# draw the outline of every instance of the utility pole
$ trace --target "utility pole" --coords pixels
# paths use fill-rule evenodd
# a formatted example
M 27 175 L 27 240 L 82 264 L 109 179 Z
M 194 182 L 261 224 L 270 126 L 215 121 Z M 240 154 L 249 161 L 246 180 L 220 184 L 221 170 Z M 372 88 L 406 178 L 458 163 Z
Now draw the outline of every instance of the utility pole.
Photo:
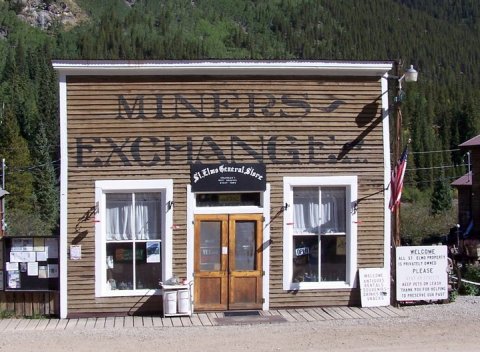
M 1 217 L 0 222 L 1 220 L 1 225 L 0 238 L 4 237 L 5 231 L 5 193 L 6 195 L 5 186 L 5 170 L 6 166 L 4 157 L 3 159 L 2 157 L 2 188 L 1 203 Z
M 5 196 L 8 192 L 5 191 L 5 171 L 6 167 L 5 158 L 2 158 L 2 184 L 1 191 L 2 193 L 0 203 L 0 207 L 1 215 L 0 219 L 1 223 L 0 234 L 0 238 L 4 237 L 5 231 Z M 3 124 L 3 114 L 5 106 L 5 102 L 2 102 L 2 109 L 0 115 L 0 126 L 4 125 Z

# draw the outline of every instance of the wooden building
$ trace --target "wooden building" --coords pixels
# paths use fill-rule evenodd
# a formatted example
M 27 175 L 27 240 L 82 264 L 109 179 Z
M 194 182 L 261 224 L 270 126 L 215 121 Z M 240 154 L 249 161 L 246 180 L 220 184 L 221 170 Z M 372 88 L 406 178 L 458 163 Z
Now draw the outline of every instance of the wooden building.
M 388 71 L 392 69 L 392 62 L 275 61 L 210 61 L 176 62 L 154 61 L 55 61 L 53 65 L 59 75 L 61 132 L 61 289 L 60 308 L 62 317 L 122 314 L 160 313 L 163 305 L 158 283 L 176 277 L 191 283 L 195 311 L 258 309 L 359 304 L 358 268 L 390 268 L 390 221 L 389 202 L 390 160 L 388 110 Z
M 452 184 L 458 191 L 458 223 L 460 226 L 459 232 L 461 245 L 460 250 L 465 259 L 472 261 L 477 261 L 480 256 L 480 197 L 477 196 L 480 194 L 480 135 L 470 139 L 459 145 L 460 149 L 469 154 L 469 160 L 471 163 L 471 170 L 466 174 L 453 182 Z

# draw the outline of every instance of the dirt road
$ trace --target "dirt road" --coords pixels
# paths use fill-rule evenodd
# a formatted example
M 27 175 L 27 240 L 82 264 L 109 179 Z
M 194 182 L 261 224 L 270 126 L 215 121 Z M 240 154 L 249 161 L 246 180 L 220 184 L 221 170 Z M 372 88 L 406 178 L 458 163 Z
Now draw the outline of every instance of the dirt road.
M 251 325 L 173 328 L 148 328 L 53 331 L 16 331 L 0 334 L 0 351 L 28 352 L 87 351 L 143 352 L 154 351 L 351 351 L 480 351 L 480 297 L 459 297 L 456 302 L 450 304 L 404 307 L 406 317 L 361 319 Z

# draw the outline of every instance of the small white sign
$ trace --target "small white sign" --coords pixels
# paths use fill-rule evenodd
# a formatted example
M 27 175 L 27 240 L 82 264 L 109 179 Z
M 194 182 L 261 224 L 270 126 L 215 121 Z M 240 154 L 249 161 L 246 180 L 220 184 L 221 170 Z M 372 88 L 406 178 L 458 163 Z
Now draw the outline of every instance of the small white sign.
M 30 276 L 38 276 L 38 262 L 30 262 L 32 263 L 28 263 L 27 270 L 27 275 Z
M 150 242 L 146 242 L 146 249 L 147 255 L 146 262 L 149 263 L 160 263 L 161 261 L 161 242 L 159 241 L 148 241 Z
M 363 268 L 359 270 L 360 287 L 361 297 L 361 307 L 373 307 L 386 306 L 390 305 L 390 279 L 387 270 L 382 268 Z
M 18 271 L 19 269 L 19 263 L 17 262 L 6 262 L 5 264 L 6 271 Z
M 10 262 L 18 262 L 16 263 L 23 262 L 33 262 L 36 260 L 36 256 L 35 253 L 37 252 L 24 252 L 26 251 L 20 252 L 12 252 L 14 251 L 10 252 Z
M 448 298 L 448 280 L 447 269 L 448 263 L 446 246 L 405 246 L 396 248 L 396 293 L 397 301 L 423 301 L 442 300 Z
M 73 260 L 81 260 L 82 256 L 82 252 L 81 245 L 70 245 L 70 259 Z

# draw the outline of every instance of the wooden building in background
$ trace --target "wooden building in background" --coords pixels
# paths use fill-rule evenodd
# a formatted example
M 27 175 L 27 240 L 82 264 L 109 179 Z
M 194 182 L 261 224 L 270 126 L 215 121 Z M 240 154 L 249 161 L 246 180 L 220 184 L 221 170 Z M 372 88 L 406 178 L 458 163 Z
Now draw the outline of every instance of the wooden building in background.
M 460 248 L 460 252 L 465 259 L 473 262 L 478 261 L 480 254 L 480 196 L 480 177 L 480 134 L 458 145 L 462 151 L 469 154 L 469 172 L 450 184 L 458 189 L 458 217 Z
M 176 62 L 154 61 L 55 61 L 53 65 L 59 75 L 61 132 L 61 317 L 153 313 L 163 311 L 158 282 L 176 277 L 191 283 L 195 311 L 281 308 L 359 304 L 358 268 L 390 268 L 390 227 L 389 198 L 390 164 L 387 72 L 393 67 L 391 62 L 272 61 L 210 61 Z

